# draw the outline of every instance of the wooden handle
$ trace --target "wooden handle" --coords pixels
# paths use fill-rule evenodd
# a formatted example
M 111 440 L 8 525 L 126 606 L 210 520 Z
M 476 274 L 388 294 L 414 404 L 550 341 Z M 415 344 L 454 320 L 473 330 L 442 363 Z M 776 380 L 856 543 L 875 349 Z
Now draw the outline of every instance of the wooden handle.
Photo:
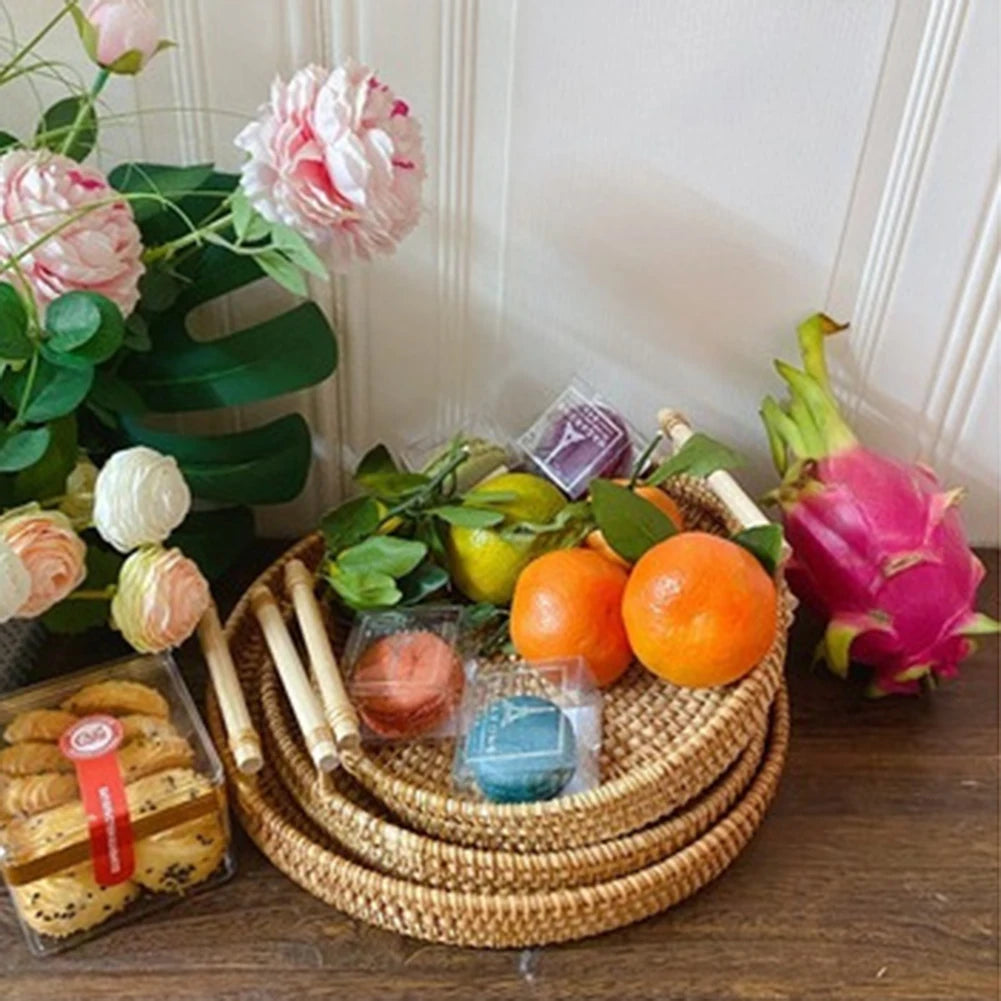
M 709 474 L 706 481 L 744 529 L 767 524 L 771 522 L 747 495 L 736 481 L 725 471 L 720 470 Z M 669 409 L 659 411 L 658 422 L 661 428 L 671 439 L 676 449 L 681 447 L 694 434 L 686 417 L 677 411 Z
M 223 633 L 215 603 L 210 603 L 199 624 L 198 635 L 223 718 L 230 749 L 239 770 L 247 775 L 257 773 L 263 765 L 263 760 L 259 736 L 253 726 L 225 637 Z
M 267 587 L 258 584 L 250 593 L 250 603 L 260 625 L 272 657 L 290 702 L 301 733 L 314 763 L 319 770 L 328 772 L 337 767 L 338 757 L 330 730 L 323 718 L 303 666 L 273 595 Z
M 332 730 L 339 751 L 358 749 L 359 743 L 359 723 L 357 714 L 349 699 L 314 591 L 314 578 L 301 561 L 294 559 L 285 564 L 286 589 L 291 596 L 299 625 L 309 656 L 313 673 L 319 687 L 326 719 Z

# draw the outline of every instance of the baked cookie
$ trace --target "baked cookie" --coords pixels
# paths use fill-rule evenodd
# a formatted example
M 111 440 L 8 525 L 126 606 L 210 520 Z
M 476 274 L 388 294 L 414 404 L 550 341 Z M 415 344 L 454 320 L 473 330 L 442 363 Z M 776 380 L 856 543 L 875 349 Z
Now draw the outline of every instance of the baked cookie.
M 14 777 L 0 776 L 0 814 L 15 817 L 30 816 L 70 802 L 78 797 L 79 791 L 75 775 L 63 773 L 49 772 L 40 774 Z
M 212 786 L 208 779 L 190 768 L 171 768 L 139 779 L 126 786 L 126 796 L 131 816 L 134 820 L 154 812 L 195 799 L 211 791 Z
M 3 733 L 4 740 L 10 744 L 26 741 L 35 742 L 58 742 L 63 732 L 76 721 L 77 717 L 73 714 L 59 709 L 35 709 L 21 713 L 10 722 Z
M 12 894 L 24 921 L 33 929 L 41 934 L 62 938 L 93 927 L 120 911 L 139 896 L 140 889 L 134 881 L 128 881 L 104 888 L 95 881 L 91 865 L 86 863 L 12 889 Z
M 226 851 L 228 839 L 218 813 L 214 812 L 137 842 L 135 846 L 135 865 L 134 880 L 151 891 L 183 894 L 187 890 L 208 878 L 218 867 Z
M 114 679 L 88 685 L 63 701 L 62 709 L 82 716 L 94 713 L 109 713 L 113 715 L 139 714 L 158 717 L 166 719 L 169 715 L 169 707 L 163 696 L 153 688 L 138 682 L 119 679 Z
M 49 772 L 72 773 L 74 769 L 73 763 L 65 758 L 56 744 L 36 741 L 23 741 L 0 750 L 0 774 L 11 776 L 22 776 L 39 774 Z
M 177 730 L 169 721 L 161 717 L 138 714 L 129 714 L 119 718 L 123 728 L 123 742 L 127 743 L 140 738 L 164 739 L 178 736 Z
M 118 753 L 121 771 L 126 784 L 140 778 L 166 769 L 190 767 L 194 761 L 194 751 L 190 744 L 181 737 L 173 736 L 165 739 L 155 739 L 140 737 L 121 747 Z

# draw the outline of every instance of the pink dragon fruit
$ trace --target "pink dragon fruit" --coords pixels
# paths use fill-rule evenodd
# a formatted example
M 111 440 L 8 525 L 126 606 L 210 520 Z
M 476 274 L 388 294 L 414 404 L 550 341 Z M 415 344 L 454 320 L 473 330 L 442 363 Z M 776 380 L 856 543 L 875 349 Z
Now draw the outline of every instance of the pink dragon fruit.
M 824 337 L 846 328 L 820 313 L 803 322 L 798 332 L 805 372 L 778 360 L 775 367 L 791 389 L 785 408 L 768 396 L 760 408 L 775 463 L 784 480 L 771 496 L 781 507 L 786 536 L 793 552 L 786 570 L 792 590 L 830 621 L 816 653 L 836 674 L 847 676 L 850 659 L 875 669 L 869 694 L 915 693 L 939 679 L 956 676 L 959 662 L 973 650 L 972 635 L 999 632 L 999 624 L 974 610 L 977 588 L 986 571 L 969 547 L 957 507 L 963 491 L 942 489 L 933 471 L 919 464 L 909 465 L 862 447 L 841 416 L 830 386 L 824 352 Z

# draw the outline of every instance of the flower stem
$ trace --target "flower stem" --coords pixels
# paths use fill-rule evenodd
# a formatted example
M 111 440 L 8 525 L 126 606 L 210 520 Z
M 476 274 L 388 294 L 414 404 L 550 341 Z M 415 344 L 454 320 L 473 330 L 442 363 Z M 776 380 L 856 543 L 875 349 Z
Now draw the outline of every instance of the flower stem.
M 67 134 L 60 149 L 61 154 L 67 155 L 87 115 L 91 111 L 98 96 L 110 77 L 110 71 L 106 68 L 100 67 L 91 87 L 80 104 L 76 117 Z
M 73 5 L 72 3 L 66 3 L 59 12 L 50 19 L 38 32 L 14 57 L 11 62 L 0 68 L 0 85 L 6 82 L 11 73 L 18 65 L 60 21 L 65 16 L 69 13 Z
M 103 589 L 79 589 L 70 593 L 64 600 L 96 600 L 105 601 L 113 598 L 117 590 L 116 585 L 110 585 Z
M 198 229 L 192 231 L 181 237 L 150 249 L 143 254 L 144 263 L 149 264 L 162 259 L 172 257 L 175 252 L 196 243 L 200 242 L 205 233 L 221 230 L 232 224 L 233 216 L 231 212 L 224 216 Z

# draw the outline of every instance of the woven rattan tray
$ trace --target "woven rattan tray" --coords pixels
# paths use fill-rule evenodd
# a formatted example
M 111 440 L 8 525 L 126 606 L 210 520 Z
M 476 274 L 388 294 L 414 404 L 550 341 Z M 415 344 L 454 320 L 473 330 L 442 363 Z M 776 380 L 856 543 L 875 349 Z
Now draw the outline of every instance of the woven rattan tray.
M 212 733 L 223 753 L 238 818 L 262 852 L 283 872 L 309 892 L 348 915 L 386 929 L 427 940 L 459 945 L 498 948 L 526 947 L 576 939 L 605 932 L 648 917 L 683 900 L 717 877 L 741 852 L 761 822 L 778 786 L 788 741 L 788 705 L 784 687 L 777 694 L 763 762 L 750 785 L 730 811 L 682 849 L 640 870 L 593 885 L 512 893 L 451 891 L 387 875 L 357 861 L 338 847 L 333 839 L 307 818 L 271 763 L 252 779 L 239 774 L 225 744 L 224 729 L 214 696 L 209 698 L 209 720 Z M 257 724 L 262 725 L 260 702 L 253 702 L 250 710 Z

